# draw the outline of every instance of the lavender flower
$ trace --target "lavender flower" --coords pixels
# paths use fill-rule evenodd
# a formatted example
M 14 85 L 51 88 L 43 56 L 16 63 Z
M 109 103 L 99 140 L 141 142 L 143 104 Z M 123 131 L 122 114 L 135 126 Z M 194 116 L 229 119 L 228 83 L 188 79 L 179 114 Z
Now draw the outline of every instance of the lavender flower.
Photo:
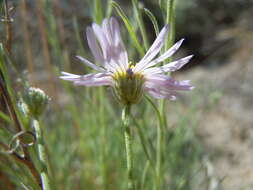
M 83 57 L 77 56 L 83 63 L 99 72 L 83 75 L 77 75 L 65 72 L 62 72 L 63 76 L 59 78 L 73 82 L 77 85 L 92 86 L 109 86 L 113 87 L 116 97 L 124 104 L 135 104 L 140 100 L 144 91 L 155 98 L 166 98 L 174 101 L 179 91 L 188 91 L 193 89 L 194 87 L 190 85 L 189 80 L 179 81 L 175 80 L 165 73 L 178 70 L 191 60 L 192 55 L 185 57 L 161 66 L 153 67 L 171 56 L 178 50 L 182 43 L 183 39 L 179 41 L 164 53 L 160 56 L 156 57 L 163 46 L 169 29 L 168 25 L 165 25 L 150 48 L 142 59 L 136 64 L 129 62 L 127 52 L 121 39 L 119 25 L 115 18 L 108 19 L 104 19 L 101 26 L 93 22 L 92 27 L 87 27 L 86 32 L 89 47 L 96 61 L 99 65 L 92 63 Z

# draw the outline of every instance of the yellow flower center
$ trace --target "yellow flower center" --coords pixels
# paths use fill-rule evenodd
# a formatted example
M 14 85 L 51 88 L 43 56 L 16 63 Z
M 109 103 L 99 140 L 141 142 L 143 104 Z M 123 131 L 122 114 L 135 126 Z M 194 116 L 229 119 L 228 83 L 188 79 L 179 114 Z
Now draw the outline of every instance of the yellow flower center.
M 114 88 L 114 92 L 117 98 L 121 103 L 126 104 L 134 104 L 138 103 L 141 98 L 143 94 L 143 88 L 144 78 L 142 74 L 138 73 L 134 73 L 132 69 L 133 69 L 134 66 L 130 64 L 129 68 L 127 70 L 123 71 L 119 71 L 114 74 L 113 78 L 115 82 Z

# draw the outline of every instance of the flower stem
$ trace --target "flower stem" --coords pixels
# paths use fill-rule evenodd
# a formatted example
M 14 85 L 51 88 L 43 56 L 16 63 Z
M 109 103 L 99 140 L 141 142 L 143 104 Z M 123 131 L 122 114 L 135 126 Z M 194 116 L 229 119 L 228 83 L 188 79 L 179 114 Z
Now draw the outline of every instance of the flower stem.
M 143 20 L 142 14 L 142 10 L 139 7 L 138 2 L 139 4 L 138 0 L 132 0 L 132 3 L 133 7 L 136 17 L 137 22 L 139 26 L 143 41 L 146 52 L 148 50 L 149 44 L 147 36 L 147 34 Z
M 175 13 L 174 15 L 175 11 L 175 0 L 168 0 L 167 3 L 167 8 L 166 13 L 167 11 L 166 19 L 166 23 L 169 23 L 171 28 L 170 27 L 170 31 L 167 42 L 165 44 L 165 49 L 167 49 L 172 46 L 175 40 Z M 171 57 L 169 60 L 172 61 Z
M 130 105 L 126 105 L 123 110 L 122 115 L 122 119 L 124 127 L 125 144 L 126 148 L 126 154 L 127 166 L 128 184 L 128 190 L 135 190 L 133 179 L 133 165 L 132 156 L 131 131 L 129 126 L 130 120 Z
M 154 102 L 147 96 L 144 97 L 149 101 L 149 102 L 154 109 L 158 118 L 159 122 L 157 129 L 157 143 L 156 160 L 156 178 L 155 189 L 157 190 L 161 189 L 162 179 L 162 170 L 161 166 L 163 154 L 164 135 L 164 121 L 160 112 Z
M 143 148 L 145 154 L 148 160 L 149 165 L 150 164 L 152 171 L 153 172 L 155 173 L 155 169 L 153 161 L 149 153 L 148 149 L 149 148 L 145 145 L 148 144 L 146 138 L 145 140 L 144 134 L 141 128 L 141 127 L 133 116 L 131 114 L 131 117 L 137 129 L 138 134 Z
M 50 185 L 48 175 L 47 167 L 47 163 L 46 152 L 43 140 L 42 132 L 40 128 L 40 126 L 38 120 L 34 119 L 33 122 L 33 127 L 34 127 L 37 140 L 37 146 L 39 159 L 41 163 L 42 167 L 40 171 L 40 175 L 42 184 L 42 189 L 45 190 L 50 190 Z
M 107 175 L 106 157 L 107 150 L 106 133 L 105 117 L 105 112 L 104 97 L 104 92 L 102 88 L 100 88 L 99 91 L 99 96 L 100 110 L 99 114 L 100 114 L 99 118 L 100 118 L 101 133 L 101 144 L 102 148 L 101 159 L 101 168 L 103 183 L 103 188 L 104 190 L 108 190 Z
M 161 123 L 159 122 L 157 129 L 157 152 L 156 159 L 157 161 L 156 166 L 157 174 L 156 178 L 157 176 L 156 188 L 157 190 L 161 189 L 162 170 L 161 167 L 162 160 L 163 154 L 163 141 L 164 137 L 162 136 L 164 136 L 163 131 L 163 123 Z

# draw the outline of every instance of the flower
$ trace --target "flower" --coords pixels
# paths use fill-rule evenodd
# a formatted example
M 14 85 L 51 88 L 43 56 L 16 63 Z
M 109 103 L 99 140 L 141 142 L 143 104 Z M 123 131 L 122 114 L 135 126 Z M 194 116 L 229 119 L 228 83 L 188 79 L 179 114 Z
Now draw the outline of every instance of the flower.
M 77 56 L 83 63 L 99 72 L 83 75 L 77 75 L 65 72 L 62 72 L 62 76 L 59 78 L 73 82 L 77 85 L 92 86 L 109 86 L 113 87 L 116 97 L 124 104 L 135 104 L 140 100 L 144 91 L 155 98 L 165 98 L 175 100 L 179 91 L 188 91 L 193 89 L 194 87 L 189 84 L 190 80 L 178 81 L 165 74 L 167 73 L 178 70 L 191 60 L 192 55 L 171 62 L 162 66 L 153 67 L 154 66 L 170 57 L 178 50 L 182 43 L 183 38 L 161 55 L 157 57 L 157 56 L 164 44 L 168 33 L 169 27 L 165 25 L 150 48 L 142 59 L 136 64 L 129 62 L 127 52 L 121 39 L 119 25 L 116 19 L 112 17 L 109 19 L 104 19 L 101 26 L 95 23 L 93 23 L 91 27 L 87 27 L 86 32 L 88 44 L 91 51 L 96 61 L 101 65 L 97 65 L 82 57 Z

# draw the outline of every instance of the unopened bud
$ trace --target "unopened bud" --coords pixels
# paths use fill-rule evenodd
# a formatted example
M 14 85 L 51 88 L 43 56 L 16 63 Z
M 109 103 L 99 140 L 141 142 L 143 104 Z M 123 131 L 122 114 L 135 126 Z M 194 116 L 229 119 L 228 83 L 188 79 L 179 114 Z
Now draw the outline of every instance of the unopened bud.
M 25 94 L 24 99 L 25 102 L 28 108 L 28 114 L 32 116 L 33 117 L 38 118 L 44 111 L 50 99 L 42 90 L 38 88 L 37 88 L 32 87 L 28 88 Z

